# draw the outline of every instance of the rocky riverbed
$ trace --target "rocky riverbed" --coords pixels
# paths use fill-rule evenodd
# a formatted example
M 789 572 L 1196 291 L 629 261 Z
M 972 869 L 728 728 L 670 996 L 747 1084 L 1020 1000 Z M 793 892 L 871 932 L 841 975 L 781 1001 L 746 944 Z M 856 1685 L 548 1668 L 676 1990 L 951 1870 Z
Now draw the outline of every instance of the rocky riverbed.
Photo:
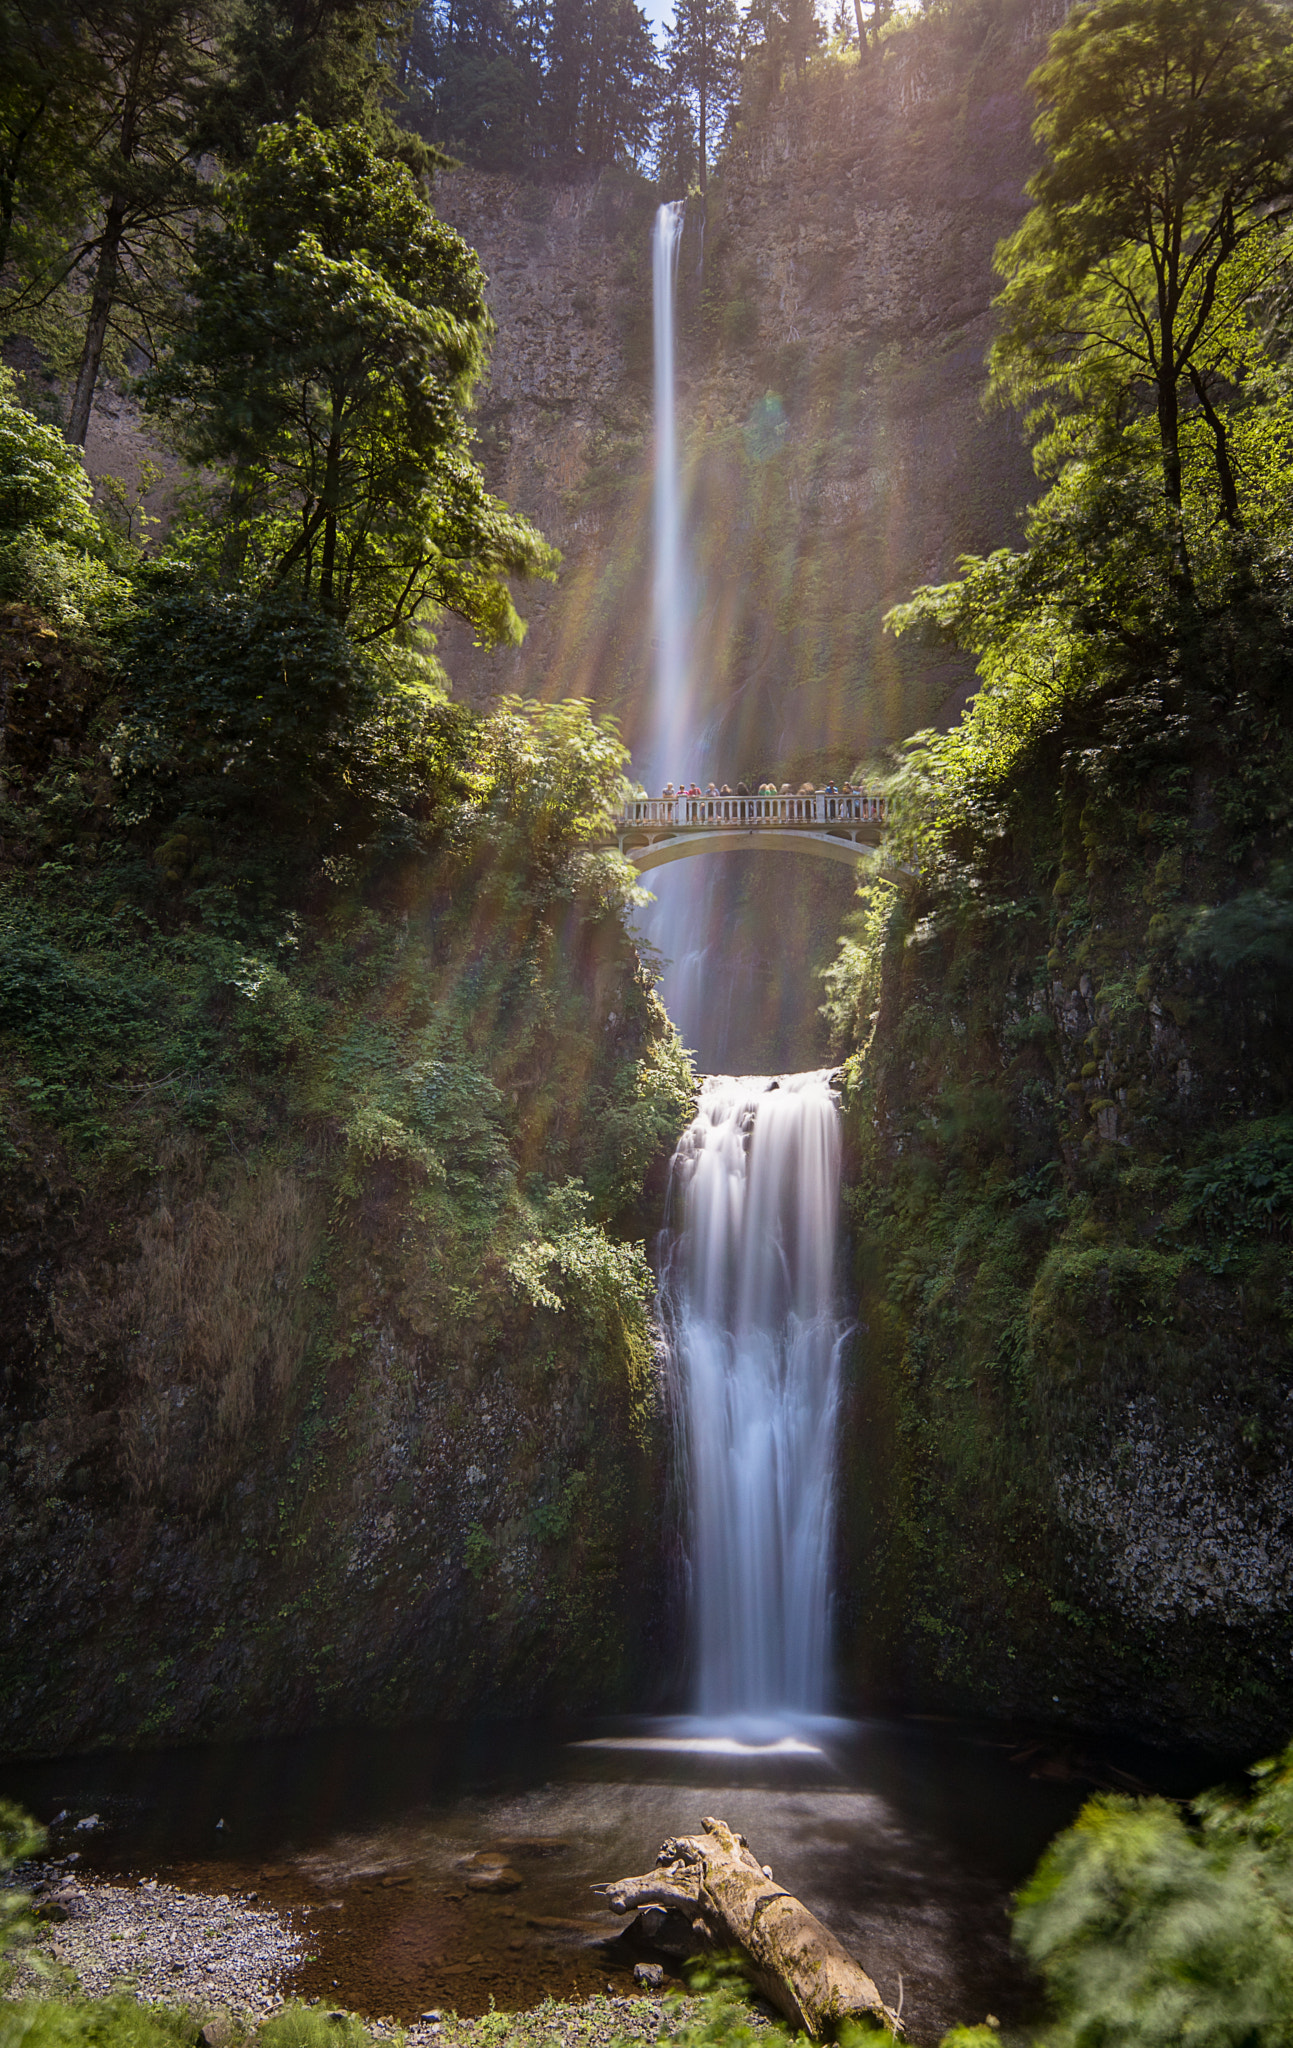
M 64 1863 L 23 1872 L 41 1923 L 5 1991 L 10 1998 L 90 1996 L 129 1992 L 142 2001 L 184 2007 L 197 2024 L 224 2015 L 230 2025 L 205 2027 L 203 2037 L 231 2048 L 292 1999 L 291 1977 L 310 1959 L 311 1934 L 301 1915 L 275 1910 L 251 1894 L 198 1894 L 152 1879 L 116 1883 L 78 1875 Z M 405 2026 L 388 2014 L 363 2016 L 374 2039 L 401 2039 L 408 2048 L 541 2048 L 608 2048 L 612 2042 L 655 2041 L 675 2035 L 694 2015 L 699 2001 L 678 1997 L 616 1995 L 608 1985 L 607 1995 L 572 2001 L 546 1999 L 528 2011 L 500 2014 L 461 2018 L 451 2009 L 432 2010 Z M 757 2031 L 772 2024 L 767 2009 L 752 2006 L 746 2018 Z
M 152 1879 L 121 1883 L 78 1878 L 58 1863 L 25 1875 L 42 1929 L 9 1990 L 16 1996 L 67 1988 L 97 1998 L 119 1990 L 131 1990 L 143 2001 L 184 2005 L 197 2011 L 230 2010 L 256 2019 L 282 2002 L 282 1982 L 308 1956 L 309 1933 L 290 1916 L 235 1894 L 198 1895 Z M 54 1964 L 53 1977 L 41 1966 Z

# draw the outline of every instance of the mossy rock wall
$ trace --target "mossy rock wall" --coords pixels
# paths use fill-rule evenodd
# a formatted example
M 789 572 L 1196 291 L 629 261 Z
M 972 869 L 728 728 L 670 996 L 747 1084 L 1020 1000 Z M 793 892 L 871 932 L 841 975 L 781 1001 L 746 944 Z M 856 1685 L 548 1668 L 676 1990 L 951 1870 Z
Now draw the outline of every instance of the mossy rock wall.
M 1211 698 L 1163 682 L 1073 714 L 1060 737 L 1037 747 L 1010 794 L 996 860 L 973 885 L 911 881 L 890 927 L 878 1010 L 849 1067 L 845 1100 L 858 1336 L 843 1433 L 842 1626 L 844 1671 L 854 1694 L 931 1710 L 967 1710 L 1249 1748 L 1287 1738 L 1293 1633 L 1293 1351 L 1293 1255 L 1288 1238 L 1293 1080 L 1285 965 L 1224 971 L 1189 941 L 1201 918 L 1287 917 L 1278 893 L 1289 751 L 1284 713 L 1221 673 Z
M 672 1658 L 664 1593 L 664 1444 L 644 1242 L 657 1225 L 671 1143 L 691 1109 L 692 1079 L 597 862 L 562 844 L 546 811 L 530 837 L 462 803 L 422 846 L 340 856 L 282 843 L 243 817 L 219 831 L 198 816 L 124 821 L 96 737 L 113 714 L 108 672 L 31 615 L 0 621 L 0 656 L 19 677 L 0 832 L 0 1753 L 284 1733 L 326 1722 L 574 1711 L 642 1703 Z

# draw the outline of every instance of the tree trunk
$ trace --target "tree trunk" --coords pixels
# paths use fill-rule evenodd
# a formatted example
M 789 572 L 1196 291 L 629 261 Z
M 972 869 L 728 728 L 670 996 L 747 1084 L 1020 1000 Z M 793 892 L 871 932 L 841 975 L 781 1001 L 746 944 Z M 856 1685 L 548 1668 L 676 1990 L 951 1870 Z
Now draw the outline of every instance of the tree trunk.
M 1213 405 L 1203 376 L 1191 365 L 1190 379 L 1214 439 L 1214 455 L 1225 521 L 1236 532 L 1244 529 L 1236 481 L 1230 455 L 1230 440 L 1226 424 Z
M 702 1820 L 702 1834 L 665 1841 L 653 1872 L 595 1887 L 615 1913 L 653 1906 L 682 1912 L 701 1925 L 719 1950 L 737 1950 L 755 1985 L 791 2022 L 815 2039 L 832 2034 L 845 2019 L 866 2017 L 897 2034 L 899 2017 L 886 2007 L 873 1980 L 802 1903 L 778 1886 L 750 1851 L 744 1837 L 713 1817 Z
M 868 52 L 868 42 L 862 13 L 861 0 L 853 0 L 853 4 L 858 34 L 860 59 L 865 58 Z
M 84 447 L 86 439 L 108 326 L 116 296 L 125 226 L 126 198 L 122 192 L 113 191 L 105 218 L 82 356 L 73 397 L 67 439 L 72 445 Z M 140 85 L 148 31 L 141 24 L 134 44 L 124 91 L 118 147 L 121 160 L 129 165 L 134 159 L 140 108 Z
M 67 435 L 70 444 L 84 448 L 86 440 L 109 322 L 116 294 L 124 227 L 124 199 L 114 194 L 105 219 L 81 360 L 73 396 Z
M 341 400 L 334 395 L 329 441 L 327 450 L 322 502 L 325 508 L 323 549 L 321 560 L 319 598 L 322 609 L 331 614 L 334 610 L 334 580 L 340 486 L 341 420 Z
M 1182 469 L 1179 432 L 1179 403 L 1172 338 L 1169 330 L 1164 336 L 1165 347 L 1158 375 L 1157 404 L 1163 483 L 1170 525 L 1171 575 L 1179 598 L 1187 600 L 1192 596 L 1193 586 L 1184 529 Z
M 707 192 L 707 85 L 703 77 L 698 94 L 699 164 L 699 178 L 700 190 L 703 200 Z

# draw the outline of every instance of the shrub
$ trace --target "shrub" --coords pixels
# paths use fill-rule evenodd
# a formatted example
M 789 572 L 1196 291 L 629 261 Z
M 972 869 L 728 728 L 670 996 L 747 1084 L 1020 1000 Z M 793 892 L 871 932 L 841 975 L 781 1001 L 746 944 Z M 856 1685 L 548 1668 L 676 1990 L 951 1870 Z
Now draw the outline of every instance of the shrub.
M 64 627 L 105 626 L 120 618 L 129 606 L 130 584 L 107 562 L 105 538 L 93 512 L 91 484 L 79 451 L 70 446 L 56 427 L 37 421 L 16 399 L 14 374 L 0 367 L 0 601 L 29 603 Z
M 1076 1824 L 1056 1839 L 1019 1899 L 1015 1928 L 1026 1954 L 1048 1983 L 1055 2017 L 1041 2032 L 1047 2048 L 1179 2048 L 1277 2048 L 1293 2028 L 1293 1745 L 1277 1760 L 1256 1767 L 1251 1798 L 1220 1792 L 1205 1794 L 1185 1814 L 1166 1799 L 1103 1795 L 1087 1803 Z

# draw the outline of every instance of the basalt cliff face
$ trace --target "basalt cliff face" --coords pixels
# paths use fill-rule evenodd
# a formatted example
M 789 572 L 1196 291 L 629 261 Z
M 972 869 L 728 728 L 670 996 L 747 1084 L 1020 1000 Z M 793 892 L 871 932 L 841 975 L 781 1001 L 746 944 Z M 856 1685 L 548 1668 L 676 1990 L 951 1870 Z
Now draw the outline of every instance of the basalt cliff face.
M 1072 715 L 1016 775 L 994 861 L 972 889 L 913 877 L 890 922 L 875 1010 L 845 1071 L 858 1340 L 844 1426 L 841 1619 L 844 1678 L 855 1697 L 1204 1742 L 1235 1754 L 1285 1742 L 1293 1635 L 1293 1399 L 1289 1339 L 1293 1262 L 1288 1239 L 1293 1083 L 1285 1015 L 1289 989 L 1287 830 L 1283 820 L 1290 700 L 1286 659 L 1264 660 L 1249 649 L 1211 652 L 1206 685 L 1134 678 Z
M 665 1454 L 643 1239 L 656 1228 L 670 1146 L 690 1110 L 692 1080 L 597 867 L 542 826 L 536 841 L 466 807 L 417 851 L 286 862 L 278 840 L 238 812 L 222 834 L 193 812 L 167 830 L 125 821 L 102 762 L 114 681 L 103 661 L 13 606 L 0 621 L 0 668 L 9 687 L 0 864 L 0 1754 L 282 1733 L 328 1722 L 508 1714 L 637 1703 L 670 1661 L 658 1584 Z
M 885 44 L 884 60 L 822 60 L 747 114 L 702 205 L 689 201 L 678 267 L 678 400 L 690 573 L 697 757 L 676 767 L 729 782 L 847 775 L 919 726 L 955 716 L 971 677 L 959 658 L 915 653 L 883 633 L 883 613 L 917 584 L 947 576 L 959 554 L 1011 542 L 1035 483 L 1016 419 L 983 406 L 995 242 L 1019 221 L 1033 153 L 1028 75 L 1058 14 L 1049 7 L 988 9 L 974 26 L 922 21 Z M 500 691 L 587 695 L 619 716 L 630 744 L 642 737 L 651 678 L 651 188 L 618 172 L 583 187 L 543 187 L 464 170 L 443 179 L 438 204 L 483 257 L 499 331 L 478 422 L 487 469 L 505 496 L 534 514 L 565 556 L 557 586 L 525 596 L 531 631 L 520 651 L 487 655 L 449 631 L 442 645 L 458 691 L 479 702 Z M 815 975 L 829 958 L 853 888 L 847 872 L 791 856 L 776 863 L 733 853 L 717 865 L 708 923 L 709 969 L 732 1021 L 701 1052 L 705 1064 L 748 1070 L 809 1065 L 828 1056 Z
M 882 613 L 916 584 L 945 576 L 960 553 L 1012 539 L 1033 481 L 1015 419 L 983 408 L 995 242 L 1019 221 L 1033 152 L 1026 78 L 1056 11 L 1038 8 L 958 41 L 925 23 L 887 44 L 884 59 L 823 61 L 747 116 L 702 204 L 690 201 L 679 261 L 679 420 L 687 478 L 687 543 L 695 580 L 693 650 L 698 729 L 716 718 L 715 756 L 740 774 L 778 766 L 837 770 L 934 718 L 968 679 L 964 664 L 909 655 L 882 634 Z M 499 331 L 479 414 L 482 445 L 496 485 L 535 515 L 566 558 L 553 594 L 529 594 L 530 633 L 520 652 L 488 656 L 445 642 L 458 690 L 477 697 L 502 688 L 587 694 L 621 715 L 630 742 L 641 731 L 650 676 L 650 230 L 656 195 L 618 172 L 584 187 L 543 187 L 463 170 L 442 180 L 439 207 L 482 254 Z

